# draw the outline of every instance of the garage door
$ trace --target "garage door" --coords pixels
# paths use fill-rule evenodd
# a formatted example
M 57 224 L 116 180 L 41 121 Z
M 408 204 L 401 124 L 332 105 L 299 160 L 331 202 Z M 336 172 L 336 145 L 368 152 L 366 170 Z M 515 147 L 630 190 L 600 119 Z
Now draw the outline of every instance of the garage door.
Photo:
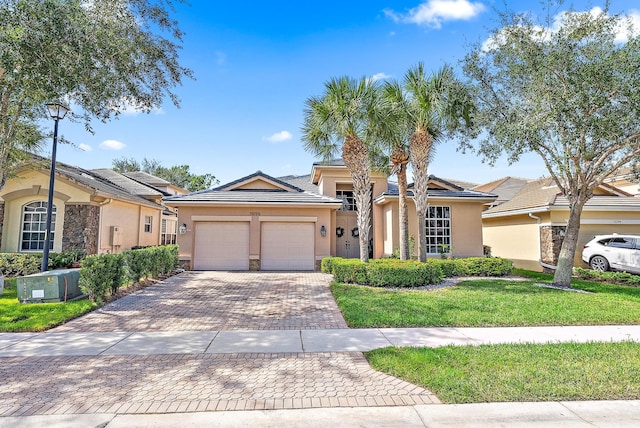
M 249 270 L 249 222 L 197 222 L 195 229 L 195 247 L 193 269 L 198 270 Z
M 261 245 L 261 270 L 314 270 L 315 264 L 314 223 L 278 223 L 266 222 L 262 224 Z

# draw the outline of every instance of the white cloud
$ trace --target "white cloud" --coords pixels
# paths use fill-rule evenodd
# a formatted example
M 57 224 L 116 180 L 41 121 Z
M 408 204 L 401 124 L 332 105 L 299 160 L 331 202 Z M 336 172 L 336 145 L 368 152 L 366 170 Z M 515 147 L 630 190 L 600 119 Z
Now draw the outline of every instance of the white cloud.
M 629 33 L 636 35 L 640 33 L 640 11 L 631 9 L 618 23 L 616 31 L 615 43 L 624 43 L 628 41 Z M 580 12 L 561 12 L 554 16 L 552 27 L 534 27 L 537 33 L 540 41 L 549 40 L 552 34 L 556 33 L 564 24 L 569 13 L 587 13 L 595 18 L 605 12 L 597 6 L 588 11 Z M 503 33 L 503 29 L 498 34 L 485 40 L 482 45 L 482 51 L 487 52 L 496 48 L 505 42 Z
M 288 131 L 285 130 L 275 133 L 269 137 L 266 137 L 262 139 L 273 143 L 283 142 L 289 140 L 293 137 L 291 133 Z
M 390 10 L 385 10 L 384 13 L 393 20 L 397 22 L 411 23 L 419 25 L 425 25 L 433 28 L 440 29 L 443 21 L 470 20 L 483 12 L 486 8 L 483 3 L 467 0 L 427 0 L 416 7 L 411 9 L 405 14 L 400 14 Z
M 121 150 L 125 148 L 126 144 L 116 140 L 106 140 L 99 144 L 99 148 L 106 150 Z
M 77 147 L 81 150 L 87 152 L 89 152 L 93 150 L 93 148 L 89 145 L 82 143 Z
M 371 81 L 375 82 L 377 81 L 386 79 L 392 77 L 392 76 L 387 74 L 383 72 L 379 73 L 377 73 L 373 75 L 370 77 Z

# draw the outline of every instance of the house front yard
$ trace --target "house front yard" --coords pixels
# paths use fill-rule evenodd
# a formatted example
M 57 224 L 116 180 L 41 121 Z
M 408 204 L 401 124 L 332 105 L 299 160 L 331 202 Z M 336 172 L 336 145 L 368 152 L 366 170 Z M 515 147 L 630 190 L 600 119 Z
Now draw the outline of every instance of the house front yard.
M 429 389 L 445 403 L 466 403 L 479 402 L 640 399 L 640 343 L 626 342 L 622 343 L 509 344 L 474 346 L 450 346 L 438 348 L 388 348 L 371 351 L 365 354 L 370 364 L 376 369 Z M 551 276 L 532 272 L 516 271 L 518 275 L 526 277 L 524 281 L 476 279 L 462 282 L 452 287 L 433 290 L 401 290 L 355 286 L 335 283 L 331 286 L 334 296 L 350 327 L 484 327 L 570 325 L 640 325 L 640 288 L 574 280 L 573 287 L 588 293 L 582 293 L 540 287 L 534 284 L 551 281 Z
M 23 304 L 18 301 L 15 278 L 7 278 L 5 281 L 4 293 L 0 298 L 0 332 L 37 332 L 46 330 L 91 311 L 95 309 L 97 305 L 85 299 L 63 303 L 42 303 Z
M 516 270 L 517 274 L 531 276 L 526 281 L 518 281 L 498 279 L 486 280 L 477 279 L 462 282 L 452 287 L 430 290 L 403 290 L 355 286 L 336 283 L 332 284 L 331 290 L 350 328 L 413 327 L 484 327 L 570 325 L 599 325 L 640 324 L 640 288 L 575 280 L 572 287 L 588 292 L 582 293 L 541 287 L 534 284 L 551 281 L 551 275 Z

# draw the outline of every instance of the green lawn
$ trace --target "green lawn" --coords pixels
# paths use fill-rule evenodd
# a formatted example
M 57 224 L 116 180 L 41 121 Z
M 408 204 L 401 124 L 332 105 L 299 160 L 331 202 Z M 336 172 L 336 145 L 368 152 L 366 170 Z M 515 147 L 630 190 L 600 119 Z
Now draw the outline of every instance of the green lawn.
M 640 324 L 640 288 L 578 281 L 574 281 L 573 287 L 590 293 L 581 293 L 538 287 L 533 283 L 550 282 L 552 276 L 518 270 L 519 274 L 530 276 L 529 280 L 522 282 L 506 280 L 476 280 L 466 281 L 452 287 L 430 291 L 408 290 L 396 290 L 348 285 L 337 283 L 331 284 L 331 290 L 349 326 L 353 328 L 455 326 L 460 327 L 528 326 L 559 325 L 593 325 Z
M 640 344 L 629 342 L 618 343 L 605 343 L 529 345 L 498 345 L 431 348 L 387 348 L 367 352 L 366 357 L 373 368 L 426 388 L 436 394 L 445 403 L 581 400 L 640 400 Z
M 16 279 L 6 278 L 4 292 L 0 299 L 0 332 L 31 332 L 42 331 L 55 326 L 93 310 L 97 306 L 86 299 L 62 303 L 24 304 L 20 303 L 17 298 L 16 285 Z

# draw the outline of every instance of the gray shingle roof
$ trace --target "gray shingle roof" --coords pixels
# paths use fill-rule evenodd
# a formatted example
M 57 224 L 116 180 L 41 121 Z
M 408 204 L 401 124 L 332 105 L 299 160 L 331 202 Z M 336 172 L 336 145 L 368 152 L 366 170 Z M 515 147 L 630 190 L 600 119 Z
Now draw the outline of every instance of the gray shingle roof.
M 157 204 L 142 197 L 132 193 L 123 187 L 119 185 L 95 172 L 63 163 L 56 162 L 56 173 L 61 175 L 84 186 L 94 190 L 101 195 L 108 197 L 114 197 L 118 199 L 126 200 L 148 206 L 157 207 L 161 207 L 161 205 Z M 45 159 L 37 157 L 35 162 L 39 162 Z
M 156 189 L 132 179 L 124 175 L 109 169 L 103 168 L 101 169 L 93 169 L 92 172 L 114 183 L 133 194 L 144 197 L 152 197 L 161 198 L 164 194 Z
M 185 195 L 179 195 L 163 198 L 169 204 L 257 204 L 296 205 L 300 204 L 307 205 L 331 205 L 340 206 L 343 200 L 327 197 L 311 191 L 306 191 L 296 185 L 291 181 L 275 178 L 259 171 L 255 173 L 213 189 L 190 193 Z M 270 181 L 281 184 L 286 188 L 282 190 L 270 189 L 235 189 L 227 190 L 236 184 L 259 177 L 264 178 Z

